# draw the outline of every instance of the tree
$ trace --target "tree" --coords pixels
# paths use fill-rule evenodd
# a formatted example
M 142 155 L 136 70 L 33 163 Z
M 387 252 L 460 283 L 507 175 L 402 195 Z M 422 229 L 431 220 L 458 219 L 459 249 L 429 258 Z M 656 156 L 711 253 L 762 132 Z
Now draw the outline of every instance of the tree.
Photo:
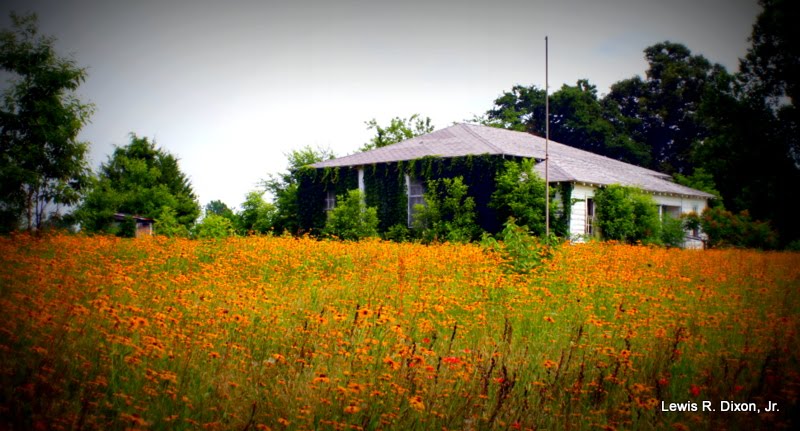
M 251 233 L 258 233 L 263 234 L 268 232 L 272 229 L 276 216 L 277 208 L 272 204 L 263 200 L 264 191 L 251 191 L 246 196 L 246 200 L 242 204 L 242 209 L 238 214 L 236 218 L 236 225 L 238 232 L 244 235 Z
M 590 84 L 588 80 L 578 80 L 575 86 L 563 85 L 561 89 L 553 94 L 551 101 L 551 137 L 555 140 L 584 150 L 614 158 L 622 161 L 639 165 L 647 164 L 651 156 L 645 147 L 628 136 L 619 112 L 601 103 L 597 95 L 596 86 Z
M 86 124 L 93 109 L 92 105 L 83 103 L 73 94 L 86 77 L 86 70 L 77 66 L 73 60 L 58 56 L 54 49 L 55 38 L 38 35 L 36 15 L 21 16 L 11 13 L 12 29 L 0 31 L 0 69 L 11 76 L 0 107 L 0 231 L 8 231 L 23 226 L 30 230 L 40 228 L 46 220 L 48 208 L 58 214 L 61 205 L 72 205 L 78 202 L 89 173 L 86 157 L 88 144 L 77 139 L 80 129 Z
M 696 142 L 692 150 L 692 157 L 697 167 L 710 174 L 726 208 L 734 213 L 746 210 L 757 219 L 769 220 L 778 231 L 784 244 L 800 237 L 800 229 L 795 219 L 799 209 L 800 193 L 796 186 L 800 181 L 800 154 L 796 102 L 797 75 L 798 53 L 798 37 L 791 30 L 797 20 L 797 12 L 785 1 L 761 1 L 764 10 L 756 20 L 751 38 L 752 45 L 744 59 L 740 61 L 740 72 L 734 75 L 719 73 L 709 83 L 697 114 L 709 131 L 707 138 Z M 682 177 L 676 176 L 677 181 L 683 181 Z
M 211 214 L 218 215 L 232 220 L 235 216 L 233 210 L 228 207 L 225 203 L 219 200 L 213 200 L 208 203 L 205 207 L 205 214 Z
M 376 118 L 364 123 L 368 126 L 367 130 L 375 129 L 376 135 L 360 149 L 360 151 L 366 151 L 390 145 L 405 140 L 432 132 L 435 129 L 429 117 L 422 118 L 419 114 L 414 114 L 407 118 L 394 117 L 387 127 L 383 127 L 378 124 Z
M 693 145 L 707 138 L 710 133 L 699 113 L 700 106 L 715 88 L 712 84 L 719 76 L 728 74 L 722 66 L 712 64 L 701 55 L 693 55 L 685 45 L 665 41 L 646 48 L 644 52 L 649 65 L 645 80 L 637 77 L 615 83 L 604 100 L 607 111 L 618 111 L 622 117 L 622 123 L 628 136 L 648 149 L 650 162 L 646 167 L 669 173 L 690 174 L 695 165 L 692 158 Z
M 639 165 L 649 162 L 648 150 L 627 135 L 624 119 L 614 105 L 608 107 L 598 98 L 596 88 L 586 80 L 578 80 L 575 86 L 564 85 L 550 97 L 550 138 L 564 144 Z M 517 85 L 496 99 L 493 108 L 487 111 L 485 116 L 476 120 L 482 124 L 519 131 L 524 131 L 541 136 L 546 135 L 546 92 L 533 86 L 527 87 Z
M 800 17 L 796 5 L 791 0 L 758 0 L 763 9 L 755 22 L 750 39 L 752 44 L 745 57 L 740 63 L 740 72 L 748 93 L 768 98 L 771 105 L 776 106 L 787 103 L 783 98 L 788 98 L 789 105 L 796 107 L 800 97 L 800 39 L 795 27 Z
M 325 234 L 345 240 L 356 241 L 365 238 L 378 236 L 377 228 L 378 224 L 377 209 L 374 207 L 367 207 L 364 202 L 364 197 L 360 189 L 348 190 L 347 195 L 340 196 L 336 199 L 338 203 L 334 209 L 329 212 L 324 231 Z
M 709 206 L 717 206 L 722 205 L 722 200 L 720 192 L 717 189 L 714 177 L 702 167 L 697 167 L 691 175 L 683 175 L 678 173 L 673 176 L 676 183 L 714 195 L 716 198 L 709 201 Z
M 301 169 L 305 169 L 311 164 L 330 159 L 335 156 L 330 149 L 314 148 L 307 146 L 298 150 L 293 150 L 287 154 L 288 164 L 286 172 L 276 175 L 271 175 L 261 182 L 266 190 L 272 194 L 276 208 L 276 212 L 274 216 L 273 227 L 276 232 L 288 232 L 294 234 L 299 232 L 298 209 L 298 174 Z
M 518 131 L 523 131 L 543 135 L 545 128 L 545 91 L 534 86 L 527 87 L 520 85 L 515 85 L 510 91 L 506 91 L 494 101 L 494 106 L 486 112 L 485 119 L 481 120 L 482 124 Z
M 157 147 L 147 139 L 131 134 L 131 141 L 127 146 L 117 147 L 107 162 L 103 164 L 91 190 L 78 210 L 78 216 L 83 228 L 90 232 L 105 231 L 113 231 L 113 215 L 118 212 L 157 219 L 156 231 L 163 233 L 165 221 L 174 219 L 174 223 L 187 232 L 200 214 L 200 208 L 189 181 L 179 168 L 178 159 L 171 154 Z
M 737 141 L 737 153 L 741 155 L 741 163 L 747 162 L 757 173 L 750 171 L 748 176 L 755 180 L 748 183 L 752 198 L 733 210 L 749 209 L 755 217 L 772 220 L 785 244 L 800 239 L 800 227 L 796 221 L 796 215 L 800 209 L 800 192 L 796 186 L 800 181 L 800 113 L 797 105 L 800 98 L 800 38 L 795 28 L 800 17 L 797 6 L 792 2 L 785 0 L 761 0 L 762 11 L 757 18 L 750 37 L 751 45 L 744 59 L 740 61 L 740 72 L 737 84 L 743 88 L 740 98 L 742 105 L 739 110 L 744 118 L 736 118 L 737 123 L 728 125 L 732 128 L 745 128 L 747 133 L 760 132 L 757 140 Z M 734 192 L 739 184 L 733 183 L 731 188 Z M 734 133 L 727 133 L 728 137 L 738 138 Z M 724 147 L 726 143 L 718 142 L 720 147 Z

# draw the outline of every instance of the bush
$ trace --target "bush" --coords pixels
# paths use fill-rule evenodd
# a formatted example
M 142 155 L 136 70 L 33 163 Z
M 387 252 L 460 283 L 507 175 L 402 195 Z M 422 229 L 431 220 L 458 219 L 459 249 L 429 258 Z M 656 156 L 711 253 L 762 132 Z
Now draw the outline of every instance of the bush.
M 231 220 L 223 216 L 211 213 L 207 213 L 200 223 L 195 226 L 194 231 L 194 236 L 201 239 L 210 238 L 225 238 L 235 235 L 235 230 L 231 221 Z
M 378 224 L 377 209 L 374 207 L 367 207 L 364 203 L 362 191 L 355 189 L 348 191 L 347 195 L 337 196 L 337 204 L 335 208 L 329 212 L 327 221 L 323 233 L 330 236 L 334 236 L 344 240 L 352 240 L 356 241 L 363 238 L 378 236 L 377 228 Z
M 155 233 L 159 235 L 163 235 L 169 237 L 186 237 L 189 235 L 189 231 L 185 225 L 179 223 L 177 219 L 175 210 L 170 207 L 166 206 L 162 208 L 160 217 L 156 218 Z
M 703 230 L 708 236 L 707 246 L 710 248 L 741 247 L 764 249 L 775 249 L 778 243 L 777 235 L 768 222 L 752 220 L 748 211 L 742 211 L 737 215 L 721 207 L 704 209 L 700 222 Z
M 668 247 L 682 247 L 684 242 L 685 237 L 684 224 L 681 219 L 677 219 L 664 214 L 662 221 L 661 230 L 661 237 L 660 239 L 662 244 Z
M 555 237 L 541 239 L 531 234 L 527 227 L 517 225 L 514 218 L 510 217 L 504 225 L 504 229 L 499 235 L 500 242 L 485 234 L 481 244 L 486 248 L 498 253 L 504 258 L 507 270 L 515 273 L 526 274 L 540 266 L 544 260 L 552 256 L 556 241 Z
M 652 197 L 638 188 L 618 185 L 610 185 L 596 191 L 595 195 L 597 222 L 598 229 L 604 239 L 621 241 L 631 243 L 657 244 L 661 242 L 661 222 L 656 204 Z
M 384 234 L 384 239 L 397 242 L 404 242 L 409 240 L 411 233 L 407 226 L 399 223 L 391 226 Z
M 497 189 L 492 195 L 490 206 L 496 209 L 500 220 L 507 220 L 512 217 L 522 225 L 527 226 L 531 232 L 537 235 L 543 235 L 545 231 L 545 200 L 546 186 L 544 180 L 540 178 L 534 170 L 534 160 L 526 159 L 519 162 L 509 161 L 505 163 L 504 170 L 497 175 L 496 180 Z
M 432 180 L 427 183 L 428 189 L 424 195 L 425 205 L 415 205 L 414 228 L 425 242 L 443 241 L 460 242 L 468 242 L 476 239 L 480 230 L 475 221 L 475 199 L 468 195 L 468 188 L 461 177 Z

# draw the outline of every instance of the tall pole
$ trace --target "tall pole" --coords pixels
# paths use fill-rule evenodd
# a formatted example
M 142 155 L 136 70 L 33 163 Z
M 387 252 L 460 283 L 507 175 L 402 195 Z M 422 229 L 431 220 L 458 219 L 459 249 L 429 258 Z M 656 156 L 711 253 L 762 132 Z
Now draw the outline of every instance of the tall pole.
M 546 95 L 546 134 L 545 157 L 545 180 L 546 188 L 545 199 L 546 237 L 549 238 L 550 233 L 549 196 L 549 138 L 549 97 L 548 54 L 548 38 L 546 35 L 545 40 L 546 56 L 545 54 L 546 72 L 546 81 L 545 85 Z

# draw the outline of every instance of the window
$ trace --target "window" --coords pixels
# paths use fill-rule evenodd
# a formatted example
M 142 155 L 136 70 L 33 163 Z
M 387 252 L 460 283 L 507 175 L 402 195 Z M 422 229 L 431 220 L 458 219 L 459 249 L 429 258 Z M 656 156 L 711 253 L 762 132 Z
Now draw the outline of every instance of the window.
M 585 230 L 585 234 L 590 236 L 594 235 L 595 231 L 594 227 L 595 223 L 595 209 L 594 202 L 593 198 L 586 198 L 586 211 Z
M 660 212 L 659 210 L 662 220 L 665 215 L 674 219 L 679 219 L 681 214 L 681 207 L 679 206 L 661 205 Z
M 336 204 L 336 199 L 335 192 L 331 191 L 327 191 L 326 193 L 325 202 L 325 211 L 328 212 L 334 209 Z
M 424 183 L 419 179 L 407 177 L 408 201 L 408 226 L 412 227 L 414 216 L 414 206 L 418 204 L 423 205 L 425 204 L 424 197 Z

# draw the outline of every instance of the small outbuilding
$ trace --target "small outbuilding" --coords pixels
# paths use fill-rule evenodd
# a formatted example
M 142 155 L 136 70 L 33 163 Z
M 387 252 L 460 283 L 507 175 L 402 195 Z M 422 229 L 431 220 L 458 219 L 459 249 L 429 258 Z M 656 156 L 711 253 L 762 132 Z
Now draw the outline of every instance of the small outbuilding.
M 154 225 L 155 221 L 154 219 L 140 216 L 121 213 L 115 213 L 114 218 L 115 222 L 120 225 L 126 222 L 131 222 L 135 223 L 135 232 L 134 236 L 137 238 L 145 236 L 150 236 L 154 235 Z

